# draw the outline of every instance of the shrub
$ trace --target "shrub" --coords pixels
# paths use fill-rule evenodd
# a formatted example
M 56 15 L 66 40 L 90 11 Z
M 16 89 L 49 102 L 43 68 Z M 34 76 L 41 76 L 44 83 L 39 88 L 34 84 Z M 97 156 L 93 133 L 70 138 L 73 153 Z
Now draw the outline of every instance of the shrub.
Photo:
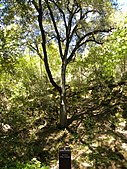
M 49 169 L 49 167 L 44 165 L 42 166 L 41 162 L 39 161 L 35 158 L 32 159 L 32 160 L 26 163 L 22 163 L 18 162 L 14 165 L 16 166 L 12 166 L 10 167 L 6 166 L 2 169 Z

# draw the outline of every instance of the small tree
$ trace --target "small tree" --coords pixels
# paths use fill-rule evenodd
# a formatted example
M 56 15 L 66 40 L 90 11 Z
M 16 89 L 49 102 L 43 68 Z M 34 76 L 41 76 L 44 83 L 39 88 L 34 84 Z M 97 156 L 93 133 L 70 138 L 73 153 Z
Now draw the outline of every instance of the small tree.
M 106 2 L 100 1 L 95 1 L 91 2 L 87 1 L 74 1 L 66 0 L 62 1 L 48 0 L 42 1 L 40 0 L 37 2 L 33 0 L 32 3 L 38 13 L 38 21 L 42 39 L 42 44 L 44 59 L 45 66 L 47 74 L 52 85 L 59 91 L 60 95 L 60 124 L 62 128 L 67 127 L 68 124 L 67 119 L 67 113 L 66 109 L 67 109 L 65 85 L 66 83 L 66 70 L 67 66 L 76 54 L 76 52 L 82 52 L 84 48 L 88 42 L 94 42 L 98 44 L 102 44 L 102 36 L 111 30 L 107 22 L 108 17 L 110 13 L 109 8 L 111 9 L 111 2 L 107 1 Z M 55 41 L 58 45 L 59 51 L 59 55 L 61 59 L 61 86 L 59 86 L 54 80 L 52 76 L 48 62 L 48 55 L 46 47 L 47 41 L 47 37 L 49 38 L 53 37 Z M 45 20 L 48 20 L 48 25 L 46 28 L 44 24 Z M 48 33 L 47 31 L 48 28 Z
M 89 42 L 93 42 L 96 44 L 102 44 L 104 36 L 111 31 L 111 26 L 109 21 L 109 17 L 113 9 L 113 5 L 111 0 L 92 0 L 94 1 L 86 0 L 28 0 L 21 1 L 17 0 L 15 1 L 11 0 L 11 4 L 18 4 L 17 10 L 15 10 L 18 14 L 13 14 L 20 17 L 23 22 L 24 19 L 27 23 L 21 22 L 25 25 L 29 25 L 28 29 L 24 30 L 29 33 L 27 37 L 28 40 L 32 33 L 32 36 L 34 40 L 33 42 L 31 38 L 31 43 L 35 44 L 34 48 L 37 52 L 40 58 L 44 60 L 45 68 L 49 79 L 51 83 L 60 94 L 60 126 L 65 129 L 73 120 L 75 118 L 67 119 L 67 113 L 66 92 L 65 88 L 66 80 L 66 72 L 67 66 L 72 60 L 76 55 L 76 53 L 82 54 L 85 48 Z M 51 42 L 55 42 L 58 46 L 59 56 L 61 60 L 61 83 L 59 84 L 55 81 L 49 64 L 49 55 L 47 47 Z M 43 55 L 40 50 L 37 38 L 40 36 L 43 53 Z M 34 25 L 33 30 L 29 27 Z M 9 4 L 7 1 L 5 5 Z

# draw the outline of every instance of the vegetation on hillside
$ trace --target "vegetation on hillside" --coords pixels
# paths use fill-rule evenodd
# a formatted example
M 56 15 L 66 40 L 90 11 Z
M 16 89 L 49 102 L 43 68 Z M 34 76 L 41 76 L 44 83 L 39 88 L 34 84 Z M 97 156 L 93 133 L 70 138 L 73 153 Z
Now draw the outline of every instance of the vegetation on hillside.
M 72 167 L 75 169 L 93 168 L 98 169 L 116 169 L 127 168 L 127 35 L 127 17 L 122 15 L 116 8 L 112 1 L 94 0 L 93 1 L 43 0 L 20 1 L 16 0 L 2 0 L 0 4 L 1 11 L 1 30 L 0 35 L 1 39 L 0 64 L 0 168 L 5 169 L 17 168 L 18 169 L 48 169 L 57 164 L 59 147 L 70 146 L 72 150 Z M 116 19 L 114 15 L 119 15 L 121 19 Z

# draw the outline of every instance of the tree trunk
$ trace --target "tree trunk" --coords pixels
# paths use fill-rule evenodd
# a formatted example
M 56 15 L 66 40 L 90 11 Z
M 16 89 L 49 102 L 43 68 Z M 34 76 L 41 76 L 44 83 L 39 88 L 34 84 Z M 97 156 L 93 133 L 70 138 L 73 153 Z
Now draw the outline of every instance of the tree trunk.
M 66 62 L 63 61 L 62 63 L 61 72 L 61 88 L 60 103 L 60 122 L 61 128 L 66 128 L 67 126 L 67 119 L 66 104 L 66 94 L 65 87 L 66 79 L 65 75 L 66 69 Z

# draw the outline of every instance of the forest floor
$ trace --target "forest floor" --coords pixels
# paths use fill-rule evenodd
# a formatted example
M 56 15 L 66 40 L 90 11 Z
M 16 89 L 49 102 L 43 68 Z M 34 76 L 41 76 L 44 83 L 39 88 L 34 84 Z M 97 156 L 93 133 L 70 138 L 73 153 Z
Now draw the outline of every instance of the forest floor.
M 92 160 L 90 161 L 88 157 L 92 152 L 87 145 L 83 145 L 80 143 L 73 143 L 75 144 L 70 144 L 69 146 L 71 149 L 71 160 L 72 168 L 70 169 L 96 169 L 96 167 L 94 165 L 94 160 Z M 121 145 L 120 153 L 124 156 L 124 160 L 122 159 L 124 166 L 123 168 L 126 169 L 127 167 L 127 130 L 123 128 L 125 128 L 125 123 L 123 122 L 124 123 L 120 123 L 118 128 L 116 128 L 115 133 L 117 133 L 117 136 L 119 136 L 119 138 L 123 138 L 124 142 L 121 141 L 121 140 L 117 143 Z M 99 142 L 97 141 L 92 144 L 93 149 L 94 149 L 102 145 L 103 148 L 103 142 L 105 145 L 105 142 L 113 148 L 114 146 L 115 140 L 116 142 L 115 138 L 110 137 L 110 139 L 105 137 L 103 134 L 101 137 L 101 142 Z M 121 169 L 121 168 L 118 163 L 114 160 L 110 163 L 112 164 L 108 167 L 107 168 L 102 166 L 98 167 L 100 169 Z M 51 165 L 51 169 L 59 169 L 59 161 L 57 160 L 58 161 L 53 161 Z M 103 156 L 103 154 L 100 154 L 100 157 Z M 69 132 L 68 134 L 66 130 L 66 133 L 68 136 Z M 107 141 L 108 139 L 108 143 Z

